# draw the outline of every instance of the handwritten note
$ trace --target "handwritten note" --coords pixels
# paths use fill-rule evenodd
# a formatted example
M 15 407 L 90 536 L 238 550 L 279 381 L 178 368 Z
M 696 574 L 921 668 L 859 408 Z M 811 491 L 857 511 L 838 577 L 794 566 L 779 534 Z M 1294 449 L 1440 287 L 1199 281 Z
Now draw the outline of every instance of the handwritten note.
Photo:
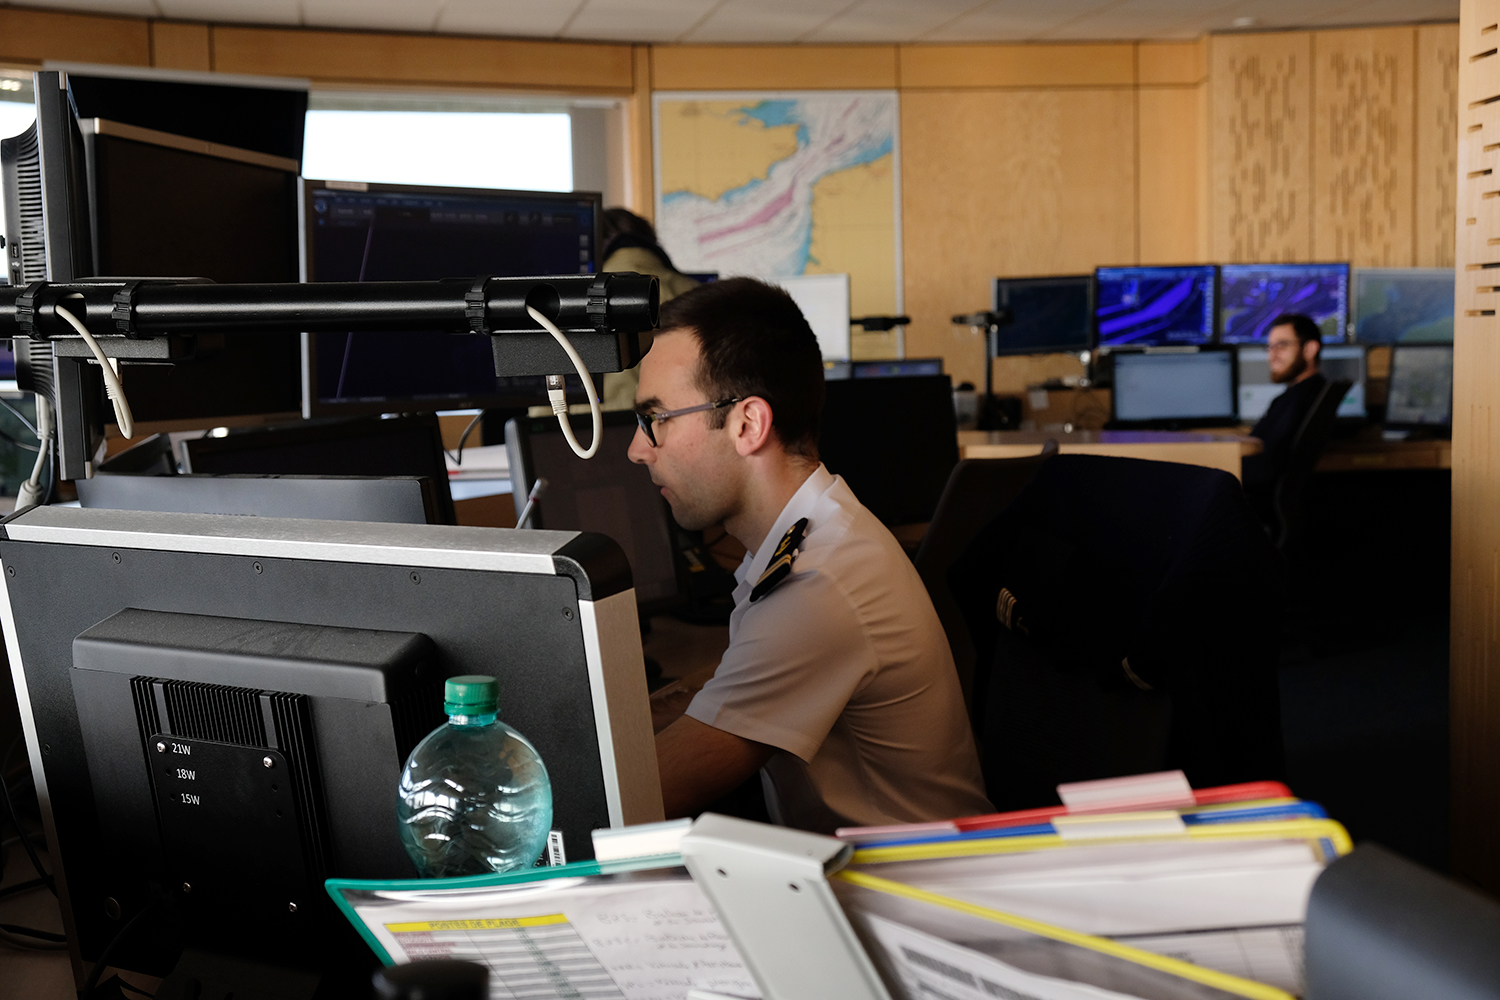
M 368 892 L 350 900 L 357 914 L 397 963 L 432 957 L 463 958 L 491 968 L 491 997 L 575 997 L 596 1000 L 682 1000 L 692 988 L 753 998 L 760 996 L 740 956 L 707 899 L 685 873 L 652 872 L 648 874 L 554 881 L 479 890 Z

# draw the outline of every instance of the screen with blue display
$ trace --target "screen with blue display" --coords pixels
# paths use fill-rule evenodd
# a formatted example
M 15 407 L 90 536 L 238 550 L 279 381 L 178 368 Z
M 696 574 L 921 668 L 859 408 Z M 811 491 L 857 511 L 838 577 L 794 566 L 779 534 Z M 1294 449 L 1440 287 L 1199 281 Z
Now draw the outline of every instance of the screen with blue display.
M 1266 341 L 1272 323 L 1281 314 L 1305 314 L 1320 327 L 1323 342 L 1343 342 L 1345 338 L 1348 310 L 1349 264 L 1257 264 L 1253 265 L 1223 265 L 1220 270 L 1220 289 L 1222 317 L 1221 340 L 1226 343 L 1253 343 Z
M 1096 270 L 1096 321 L 1099 346 L 1136 346 L 1201 345 L 1212 341 L 1214 325 L 1216 267 L 1211 266 L 1137 267 L 1101 268 Z
M 1355 340 L 1362 343 L 1450 343 L 1454 340 L 1455 272 L 1453 268 L 1361 268 L 1354 272 L 1353 319 Z

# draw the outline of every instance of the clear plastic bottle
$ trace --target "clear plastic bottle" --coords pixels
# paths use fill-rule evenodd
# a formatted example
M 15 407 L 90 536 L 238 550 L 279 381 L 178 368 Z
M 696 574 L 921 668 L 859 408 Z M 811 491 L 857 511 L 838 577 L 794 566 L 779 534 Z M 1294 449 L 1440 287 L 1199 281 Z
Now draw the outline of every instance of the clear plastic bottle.
M 402 841 L 422 877 L 443 877 L 494 873 L 532 867 L 543 851 L 552 822 L 551 782 L 540 756 L 524 736 L 498 719 L 498 684 L 492 676 L 464 675 L 446 681 L 444 707 L 450 719 L 418 743 L 403 768 L 399 785 L 397 811 Z

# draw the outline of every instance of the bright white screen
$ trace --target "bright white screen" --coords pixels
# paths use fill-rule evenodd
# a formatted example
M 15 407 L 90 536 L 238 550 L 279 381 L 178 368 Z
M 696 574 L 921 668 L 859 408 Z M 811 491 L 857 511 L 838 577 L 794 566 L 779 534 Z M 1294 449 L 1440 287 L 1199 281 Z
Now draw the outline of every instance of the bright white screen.
M 816 274 L 772 279 L 789 293 L 803 313 L 819 342 L 824 361 L 847 361 L 850 357 L 850 283 L 848 274 Z
M 14 101 L 0 101 L 0 138 L 8 138 L 21 134 L 35 120 L 35 109 L 33 103 Z
M 566 113 L 518 113 L 314 110 L 306 115 L 303 176 L 324 179 L 460 187 L 552 191 L 573 191 L 571 117 Z

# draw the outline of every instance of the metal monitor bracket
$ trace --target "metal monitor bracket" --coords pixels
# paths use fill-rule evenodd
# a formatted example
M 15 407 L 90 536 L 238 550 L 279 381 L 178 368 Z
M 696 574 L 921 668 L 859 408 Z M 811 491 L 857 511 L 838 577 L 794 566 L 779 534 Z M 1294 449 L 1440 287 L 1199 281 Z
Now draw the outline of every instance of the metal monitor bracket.
M 249 336 L 277 332 L 355 332 L 421 330 L 491 337 L 496 375 L 552 375 L 572 372 L 573 365 L 560 345 L 528 313 L 533 307 L 564 333 L 591 373 L 614 372 L 633 367 L 647 351 L 658 319 L 658 279 L 628 271 L 590 275 L 461 278 L 440 281 L 294 284 L 216 284 L 198 279 L 101 278 L 0 287 L 0 339 L 16 339 L 18 360 L 28 356 L 31 343 L 49 343 L 58 364 L 57 385 L 47 387 L 56 415 L 59 479 L 90 478 L 103 427 L 98 370 L 89 368 L 92 353 L 58 311 L 69 311 L 96 339 L 105 355 L 124 363 L 173 363 L 191 354 L 192 336 L 208 332 Z M 44 387 L 36 382 L 21 386 L 31 392 Z

